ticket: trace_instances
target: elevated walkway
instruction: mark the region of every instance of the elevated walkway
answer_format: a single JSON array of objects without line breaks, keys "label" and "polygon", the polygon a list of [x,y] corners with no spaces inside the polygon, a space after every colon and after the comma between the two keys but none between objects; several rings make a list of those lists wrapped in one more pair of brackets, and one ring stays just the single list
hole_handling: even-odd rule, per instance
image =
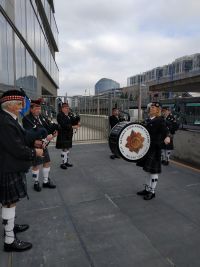
[{"label": "elevated walkway", "polygon": [[[51,176],[57,185],[56,190],[44,189],[39,193],[32,190],[31,174],[28,174],[28,189],[30,200],[23,199],[17,206],[17,223],[30,223],[30,230],[17,235],[20,239],[33,242],[33,248],[29,251],[21,253],[5,253],[0,248],[0,267],[111,267],[169,267],[173,266],[180,267],[199,267],[200,243],[200,174],[198,170],[177,165],[171,162],[169,166],[163,168],[163,172],[160,176],[155,199],[149,201],[145,201],[135,193],[142,188],[146,174],[133,163],[127,162],[121,159],[111,160],[108,145],[104,144],[96,144],[74,145],[71,151],[71,161],[75,166],[65,170],[59,169],[60,159],[60,152],[53,147],[49,147],[52,161]],[[3,235],[2,224],[0,230]],[[1,238],[1,248],[3,243]]]}]

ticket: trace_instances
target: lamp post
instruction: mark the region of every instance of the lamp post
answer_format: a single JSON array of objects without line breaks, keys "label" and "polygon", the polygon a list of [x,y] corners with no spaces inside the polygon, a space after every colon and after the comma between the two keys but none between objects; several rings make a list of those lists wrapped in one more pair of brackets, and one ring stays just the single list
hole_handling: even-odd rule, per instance
[{"label": "lamp post", "polygon": [[85,89],[85,109],[84,107],[85,111],[85,115],[86,113],[86,95],[87,89]]},{"label": "lamp post", "polygon": [[100,111],[100,107],[99,103],[100,105],[99,100],[99,87],[97,93],[98,93],[97,96],[97,115],[99,115]]},{"label": "lamp post", "polygon": [[142,87],[146,87],[146,84],[142,84],[142,74],[140,74],[139,77],[139,85],[138,92],[139,90],[138,95],[138,122],[142,121],[141,120],[141,116],[142,118],[141,114],[142,108],[141,110],[142,100]]}]

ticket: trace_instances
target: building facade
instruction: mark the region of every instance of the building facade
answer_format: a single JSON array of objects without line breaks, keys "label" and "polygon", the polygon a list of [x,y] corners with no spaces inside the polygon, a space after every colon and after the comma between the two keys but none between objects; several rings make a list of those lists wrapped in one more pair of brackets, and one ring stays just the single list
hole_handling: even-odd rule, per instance
[{"label": "building facade", "polygon": [[[190,55],[181,57],[174,60],[173,62],[163,66],[160,66],[142,73],[127,78],[127,87],[134,86],[146,86],[149,96],[150,101],[154,100],[170,98],[181,96],[184,92],[178,92],[174,91],[174,88],[171,88],[171,91],[155,92],[150,92],[148,87],[154,84],[164,83],[181,79],[185,79],[185,78],[194,76],[199,75],[200,71],[200,53]],[[188,92],[190,92],[190,86],[188,86]]]},{"label": "building facade", "polygon": [[59,85],[59,71],[55,59],[55,53],[58,52],[58,31],[54,16],[54,5],[53,0],[0,0],[0,93],[12,88],[23,88],[30,98],[36,98],[45,95],[56,96]]},{"label": "building facade", "polygon": [[95,85],[95,95],[97,95],[112,89],[115,89],[120,88],[120,84],[117,82],[111,79],[103,78],[99,80]]}]

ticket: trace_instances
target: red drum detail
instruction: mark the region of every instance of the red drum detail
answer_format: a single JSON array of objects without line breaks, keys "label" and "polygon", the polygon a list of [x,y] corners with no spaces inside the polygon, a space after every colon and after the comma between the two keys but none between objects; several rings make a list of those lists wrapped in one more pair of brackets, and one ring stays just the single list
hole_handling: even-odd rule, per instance
[{"label": "red drum detail", "polygon": [[144,157],[147,153],[149,149],[150,145],[150,137],[149,133],[146,128],[142,125],[138,123],[123,122],[119,122],[115,127],[113,127],[110,133],[109,140],[109,145],[112,152],[114,154],[121,157],[126,160],[136,162]]}]

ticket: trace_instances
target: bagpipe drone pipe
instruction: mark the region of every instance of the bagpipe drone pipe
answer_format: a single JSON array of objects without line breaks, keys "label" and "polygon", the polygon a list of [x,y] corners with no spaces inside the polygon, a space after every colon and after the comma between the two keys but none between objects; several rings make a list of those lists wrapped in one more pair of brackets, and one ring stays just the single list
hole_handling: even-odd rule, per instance
[{"label": "bagpipe drone pipe", "polygon": [[75,126],[79,124],[80,122],[80,115],[76,113],[73,113],[71,110],[69,114],[71,120],[72,126]]}]

